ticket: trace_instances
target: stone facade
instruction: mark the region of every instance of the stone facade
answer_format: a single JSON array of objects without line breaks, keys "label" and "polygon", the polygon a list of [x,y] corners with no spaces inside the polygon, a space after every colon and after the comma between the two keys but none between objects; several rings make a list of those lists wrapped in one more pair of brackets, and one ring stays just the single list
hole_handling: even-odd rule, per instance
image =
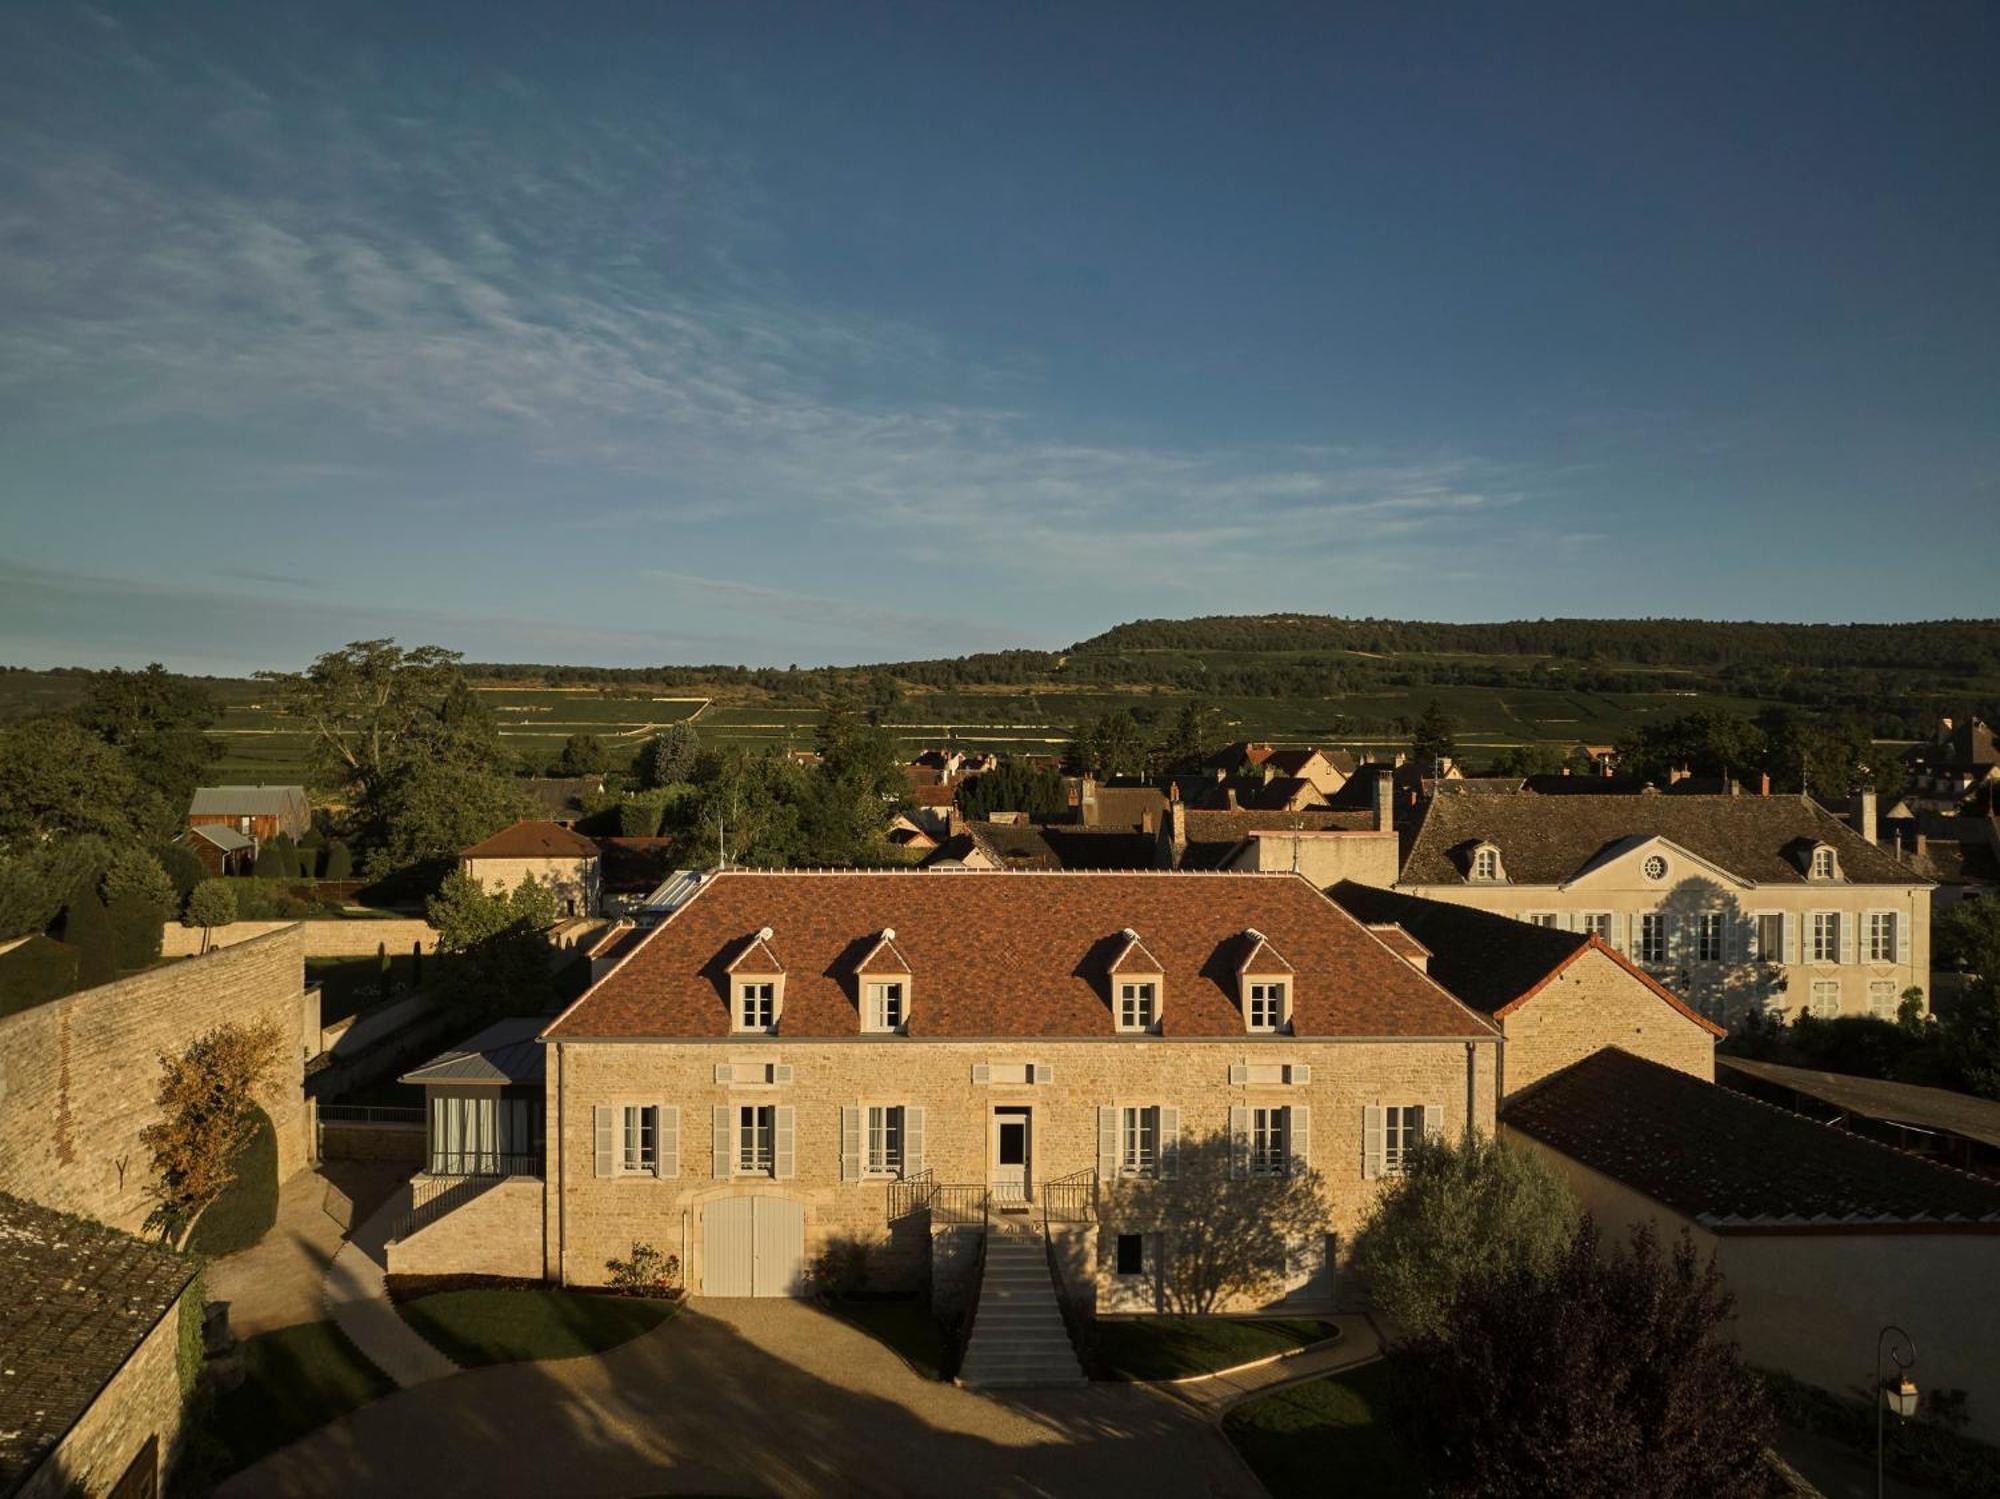
[{"label": "stone facade", "polygon": [[463,870],[494,894],[507,893],[531,876],[556,894],[558,912],[567,917],[588,917],[599,912],[601,893],[601,860],[595,856],[568,858],[523,858],[467,857],[462,860]]},{"label": "stone facade", "polygon": [[1296,832],[1260,830],[1248,837],[1244,851],[1226,867],[1239,870],[1277,872],[1296,871],[1322,890],[1345,881],[1387,889],[1395,883],[1399,861],[1399,843],[1394,831],[1315,830]]},{"label": "stone facade", "polygon": [[[48,1457],[15,1493],[14,1499],[68,1499],[71,1494],[108,1494],[155,1438],[155,1463],[161,1486],[181,1447],[183,1410],[178,1361],[181,1303],[174,1303]],[[197,1279],[182,1296],[199,1296],[201,1283]]]},{"label": "stone facade", "polygon": [[1714,1080],[1714,1036],[1665,1000],[1594,945],[1568,964],[1524,1004],[1500,1019],[1505,1040],[1501,1060],[1503,1098],[1610,1045],[1710,1082]]},{"label": "stone facade", "polygon": [[387,1271],[393,1275],[470,1274],[533,1279],[544,1277],[544,1183],[537,1177],[504,1178],[404,1239],[393,1241],[387,1245]]},{"label": "stone facade", "polygon": [[[547,1075],[550,1275],[567,1283],[601,1283],[607,1258],[628,1255],[635,1240],[681,1255],[690,1288],[703,1285],[703,1207],[746,1192],[786,1197],[804,1206],[806,1254],[840,1238],[878,1245],[884,1271],[913,1278],[930,1253],[929,1241],[891,1223],[888,1180],[843,1180],[843,1108],[876,1104],[923,1108],[923,1166],[938,1184],[984,1184],[994,1180],[994,1112],[1005,1105],[1030,1111],[1030,1174],[1037,1185],[1098,1167],[1100,1106],[1178,1107],[1182,1142],[1227,1135],[1231,1106],[1285,1106],[1310,1110],[1306,1157],[1324,1178],[1328,1231],[1343,1243],[1364,1217],[1381,1184],[1363,1172],[1364,1109],[1372,1105],[1426,1105],[1441,1112],[1443,1133],[1456,1135],[1470,1121],[1488,1131],[1495,1122],[1497,1040],[1133,1039],[1105,1040],[931,1041],[916,1038],[782,1041],[741,1038],[666,1043],[570,1041],[552,1044]],[[766,1103],[792,1112],[791,1175],[782,1179],[715,1175],[713,1109]],[[679,1110],[666,1134],[678,1140],[664,1176],[595,1174],[593,1108],[631,1104]],[[974,1068],[987,1065],[996,1076],[1029,1062],[1048,1082],[974,1082]],[[717,1081],[718,1063],[738,1077],[779,1065],[789,1081],[751,1085]],[[1281,1068],[1310,1066],[1309,1080],[1286,1084]],[[1232,1068],[1247,1064],[1254,1082],[1232,1083]]]},{"label": "stone facade", "polygon": [[[384,946],[390,955],[409,954],[416,943],[426,952],[436,951],[439,933],[426,922],[403,918],[361,919],[350,920],[244,921],[213,929],[211,948],[234,946],[293,927],[300,929],[303,956],[321,958],[373,956]],[[198,955],[202,949],[202,930],[171,922],[164,925],[162,954],[169,957]]]},{"label": "stone facade", "polygon": [[303,1066],[320,1032],[317,1001],[303,990],[303,943],[297,924],[251,941],[58,999],[0,1020],[0,1190],[136,1232],[148,1213],[149,1165],[138,1132],[156,1119],[161,1053],[172,1052],[223,1021],[276,1023],[282,1039],[276,1076],[262,1102],[275,1127],[281,1181],[306,1165],[313,1155],[309,1114],[303,1091]]}]

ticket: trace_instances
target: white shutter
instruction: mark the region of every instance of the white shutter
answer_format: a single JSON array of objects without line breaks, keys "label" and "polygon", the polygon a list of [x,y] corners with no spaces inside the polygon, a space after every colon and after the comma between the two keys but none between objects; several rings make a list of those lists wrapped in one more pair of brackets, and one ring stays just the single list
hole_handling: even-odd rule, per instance
[{"label": "white shutter", "polygon": [[1427,1140],[1441,1140],[1444,1134],[1445,1110],[1441,1104],[1431,1103],[1424,1106],[1424,1135]]},{"label": "white shutter", "polygon": [[1738,912],[1724,914],[1725,942],[1724,952],[1731,962],[1747,962],[1753,957],[1752,949],[1756,920],[1755,915]]},{"label": "white shutter", "polygon": [[1250,1146],[1250,1109],[1244,1106],[1231,1107],[1229,1118],[1231,1158],[1231,1176],[1239,1178],[1246,1177],[1248,1173]]},{"label": "white shutter", "polygon": [[1297,1063],[1299,1064],[1288,1064],[1286,1068],[1286,1080],[1288,1084],[1296,1086],[1310,1085],[1312,1074],[1311,1064]]},{"label": "white shutter", "polygon": [[1783,961],[1789,964],[1798,964],[1801,960],[1801,921],[1798,913],[1786,912],[1781,915]]},{"label": "white shutter", "polygon": [[1180,1110],[1176,1107],[1162,1106],[1159,1110],[1160,1173],[1162,1178],[1175,1178],[1178,1173],[1178,1157],[1180,1145]]},{"label": "white shutter", "polygon": [[1249,1068],[1247,1063],[1236,1063],[1229,1066],[1228,1073],[1228,1080],[1230,1085],[1234,1086],[1247,1084],[1249,1080]]},{"label": "white shutter", "polygon": [[1628,921],[1625,913],[1611,912],[1608,921],[1608,939],[1612,947],[1622,953],[1628,951]]},{"label": "white shutter", "polygon": [[724,1062],[715,1064],[714,1071],[714,1081],[718,1084],[729,1084],[734,1080],[733,1073],[733,1068],[730,1063]]},{"label": "white shutter", "polygon": [[795,1174],[795,1109],[791,1106],[778,1106],[775,1111],[774,1177],[780,1180],[791,1179]]},{"label": "white shutter", "polygon": [[862,1129],[862,1110],[857,1106],[843,1106],[841,1110],[841,1152],[840,1179],[844,1182],[858,1181],[861,1175]]},{"label": "white shutter", "polygon": [[1292,1105],[1287,1108],[1287,1130],[1290,1159],[1287,1165],[1287,1175],[1291,1174],[1294,1163],[1302,1171],[1310,1168],[1311,1150],[1310,1107],[1305,1105]]},{"label": "white shutter", "polygon": [[615,1140],[614,1109],[608,1106],[598,1106],[593,1109],[593,1131],[595,1176],[606,1177],[615,1174],[614,1154]]},{"label": "white shutter", "polygon": [[1837,958],[1841,964],[1850,965],[1856,961],[1856,923],[1851,912],[1842,911],[1835,914],[1838,936]]},{"label": "white shutter", "polygon": [[906,1176],[914,1176],[925,1169],[926,1130],[925,1109],[921,1106],[912,1106],[904,1108],[904,1172]]},{"label": "white shutter", "polygon": [[971,1080],[974,1085],[985,1085],[990,1083],[991,1067],[986,1063],[974,1063],[971,1069]]},{"label": "white shutter", "polygon": [[1120,1111],[1116,1106],[1099,1106],[1097,1112],[1097,1171],[1100,1179],[1110,1179],[1118,1175]]},{"label": "white shutter", "polygon": [[774,1064],[771,1069],[771,1082],[778,1085],[791,1085],[794,1078],[794,1070],[792,1064]]},{"label": "white shutter", "polygon": [[680,1174],[680,1150],[679,1127],[680,1111],[678,1106],[657,1105],[655,1109],[656,1117],[656,1143],[655,1176],[662,1179],[678,1178]]},{"label": "white shutter", "polygon": [[1380,1105],[1364,1106],[1363,1137],[1363,1175],[1366,1180],[1382,1177],[1385,1167],[1385,1145],[1384,1112]]},{"label": "white shutter", "polygon": [[1900,913],[1893,911],[1883,913],[1888,925],[1887,933],[1888,947],[1886,961],[1895,963],[1902,962],[1901,945],[1901,928]]},{"label": "white shutter", "polygon": [[1039,1062],[1029,1064],[1029,1082],[1036,1085],[1047,1085],[1052,1083],[1054,1079],[1054,1069],[1052,1064]]},{"label": "white shutter", "polygon": [[728,1105],[716,1105],[712,1111],[713,1138],[712,1147],[712,1174],[718,1181],[732,1176],[732,1110]]}]

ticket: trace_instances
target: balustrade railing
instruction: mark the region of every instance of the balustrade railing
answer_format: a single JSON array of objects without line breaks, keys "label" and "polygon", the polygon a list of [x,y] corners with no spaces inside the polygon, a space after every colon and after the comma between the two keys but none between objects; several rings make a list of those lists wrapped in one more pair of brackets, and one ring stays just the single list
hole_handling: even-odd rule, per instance
[{"label": "balustrade railing", "polygon": [[1087,1169],[1041,1183],[1038,1189],[1041,1201],[1045,1226],[1050,1223],[1084,1223],[1097,1221],[1097,1175],[1095,1169]]},{"label": "balustrade railing", "polygon": [[935,1187],[928,1202],[932,1224],[953,1226],[984,1225],[988,1220],[991,1193],[985,1184],[942,1184]]}]

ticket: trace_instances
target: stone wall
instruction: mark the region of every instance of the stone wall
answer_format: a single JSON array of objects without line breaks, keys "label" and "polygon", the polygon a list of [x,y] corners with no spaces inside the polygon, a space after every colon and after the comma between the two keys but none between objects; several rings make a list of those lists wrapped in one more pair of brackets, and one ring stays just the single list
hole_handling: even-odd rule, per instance
[{"label": "stone wall", "polygon": [[[549,1214],[551,1272],[583,1284],[602,1281],[604,1260],[641,1240],[665,1248],[688,1238],[687,1284],[698,1293],[702,1284],[702,1209],[715,1199],[754,1190],[791,1197],[805,1208],[807,1255],[837,1237],[888,1245],[888,1182],[841,1180],[841,1108],[873,1102],[925,1107],[925,1166],[938,1184],[990,1181],[991,1121],[996,1105],[1031,1108],[1033,1175],[1038,1183],[1096,1167],[1100,1105],[1177,1105],[1185,1142],[1226,1133],[1231,1105],[1310,1106],[1310,1161],[1324,1176],[1330,1230],[1345,1244],[1382,1185],[1362,1175],[1364,1107],[1375,1104],[1422,1104],[1440,1108],[1448,1135],[1466,1125],[1468,1048],[1463,1041],[1172,1040],[952,1042],[905,1039],[858,1041],[698,1041],[667,1044],[566,1042],[551,1048],[547,1082],[549,1169],[563,1184]],[[594,1176],[592,1107],[630,1102],[678,1108],[678,1176]],[[795,1121],[795,1174],[785,1181],[712,1175],[713,1107],[758,1103],[792,1107]],[[1474,1044],[1473,1123],[1493,1129],[1497,1040]],[[1310,1083],[1230,1085],[1231,1063],[1310,1063]],[[973,1084],[973,1064],[1033,1061],[1054,1069],[1048,1084]],[[722,1063],[789,1065],[790,1084],[758,1087],[715,1082],[716,1065]]]},{"label": "stone wall", "polygon": [[[390,1242],[386,1249],[388,1273],[402,1275],[486,1275],[525,1278],[543,1277],[543,1182],[537,1177],[512,1177],[503,1180],[404,1239]],[[601,1267],[593,1280],[604,1279]]]},{"label": "stone wall", "polygon": [[1715,1037],[1706,1028],[1676,1009],[1606,953],[1591,950],[1572,963],[1536,995],[1501,1021],[1506,1039],[1502,1060],[1503,1095],[1510,1095],[1608,1046],[1614,1046],[1713,1083]]},{"label": "stone wall", "polygon": [[[178,1365],[178,1347],[181,1304],[174,1303],[66,1435],[55,1450],[16,1493],[15,1499],[68,1499],[71,1494],[107,1495],[151,1438],[157,1438],[157,1472],[163,1482],[180,1450],[183,1412]],[[197,1280],[184,1295],[198,1293],[201,1282]]]},{"label": "stone wall", "polygon": [[381,1124],[329,1121],[320,1124],[319,1156],[325,1160],[352,1160],[383,1161],[420,1166],[426,1159],[426,1134],[424,1125],[396,1123]]},{"label": "stone wall", "polygon": [[[295,925],[303,931],[303,956],[317,958],[373,956],[385,944],[389,955],[407,955],[418,942],[427,953],[436,950],[439,933],[425,921],[412,918],[317,919],[297,921],[241,921],[212,930],[212,947],[232,947]],[[203,930],[171,922],[163,926],[163,956],[193,956],[201,952]]]},{"label": "stone wall", "polygon": [[318,1042],[317,1002],[304,991],[302,943],[296,925],[248,942],[55,1000],[0,1020],[0,1189],[133,1232],[140,1229],[148,1211],[149,1161],[138,1132],[156,1120],[160,1059],[222,1022],[274,1021],[283,1039],[273,1083],[261,1101],[275,1128],[281,1181],[309,1163],[313,1146],[302,1082],[308,1035]]}]

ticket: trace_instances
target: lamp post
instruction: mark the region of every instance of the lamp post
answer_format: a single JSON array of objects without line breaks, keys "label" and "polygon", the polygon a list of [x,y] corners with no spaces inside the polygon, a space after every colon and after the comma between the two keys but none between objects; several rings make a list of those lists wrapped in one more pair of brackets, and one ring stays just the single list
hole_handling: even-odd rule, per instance
[{"label": "lamp post", "polygon": [[[1906,1331],[1895,1325],[1883,1327],[1878,1336],[1875,1385],[1881,1400],[1876,1408],[1877,1424],[1877,1499],[1884,1499],[1884,1410],[1892,1410],[1903,1420],[1914,1415],[1918,1402],[1918,1388],[1907,1372],[1917,1362],[1914,1342]],[[1893,1385],[1883,1378],[1884,1351],[1894,1363],[1897,1377]],[[1893,1347],[1889,1343],[1892,1334],[1898,1341]]]}]

